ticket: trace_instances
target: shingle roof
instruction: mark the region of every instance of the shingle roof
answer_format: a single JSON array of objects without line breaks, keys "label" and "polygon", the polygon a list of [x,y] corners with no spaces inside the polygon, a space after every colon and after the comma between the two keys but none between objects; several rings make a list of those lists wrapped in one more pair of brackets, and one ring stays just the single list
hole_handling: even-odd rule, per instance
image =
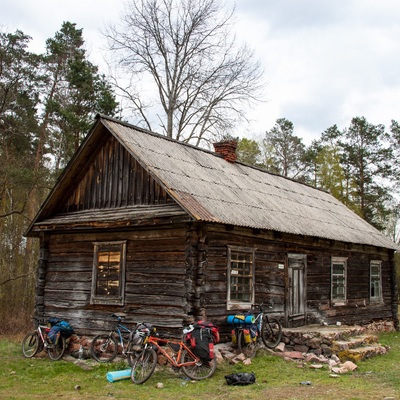
[{"label": "shingle roof", "polygon": [[399,249],[392,241],[349,209],[330,194],[301,183],[240,163],[230,163],[214,153],[175,141],[111,119],[101,117],[100,120],[109,130],[146,169],[159,181],[177,202],[182,207],[196,220],[213,222],[245,227],[263,229],[353,243],[372,245],[386,248]]}]

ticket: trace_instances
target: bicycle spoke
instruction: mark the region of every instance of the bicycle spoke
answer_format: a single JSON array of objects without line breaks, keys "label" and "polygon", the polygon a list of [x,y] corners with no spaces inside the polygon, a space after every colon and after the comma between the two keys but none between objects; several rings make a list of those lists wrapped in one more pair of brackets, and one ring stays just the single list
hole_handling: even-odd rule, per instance
[{"label": "bicycle spoke", "polygon": [[66,344],[65,339],[63,336],[59,336],[59,337],[56,342],[57,343],[50,343],[47,348],[48,355],[51,360],[56,361],[60,359],[61,359],[64,354],[66,348]]},{"label": "bicycle spoke", "polygon": [[24,356],[28,358],[30,358],[34,356],[38,353],[39,347],[39,337],[37,333],[38,332],[32,332],[25,336],[25,337],[22,342],[22,351]]},{"label": "bicycle spoke", "polygon": [[188,351],[183,351],[182,358],[182,363],[192,363],[192,365],[186,365],[182,366],[182,370],[187,377],[193,380],[200,380],[205,379],[211,377],[214,373],[217,367],[217,362],[215,358],[208,362],[200,360],[195,361]]},{"label": "bicycle spoke", "polygon": [[133,366],[135,361],[137,358],[141,353],[141,351],[135,350],[133,348],[134,346],[130,341],[127,346],[126,354],[128,362],[131,368]]},{"label": "bicycle spoke", "polygon": [[273,318],[268,320],[266,318],[263,322],[263,324],[261,336],[264,343],[266,347],[271,348],[275,348],[280,342],[282,334],[282,327],[280,323],[277,319]]},{"label": "bicycle spoke", "polygon": [[137,357],[132,367],[131,374],[131,378],[133,382],[137,384],[141,384],[148,380],[151,376],[156,368],[157,360],[157,356],[156,352],[152,348],[148,347]]},{"label": "bicycle spoke", "polygon": [[115,359],[118,349],[118,345],[116,340],[114,336],[106,335],[98,335],[93,339],[90,350],[93,358],[99,362],[110,362]]}]

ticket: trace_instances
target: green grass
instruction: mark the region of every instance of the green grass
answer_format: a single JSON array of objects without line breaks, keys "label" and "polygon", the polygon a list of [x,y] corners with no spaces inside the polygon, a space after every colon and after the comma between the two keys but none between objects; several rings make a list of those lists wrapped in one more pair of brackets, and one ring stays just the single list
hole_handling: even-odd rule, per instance
[{"label": "green grass", "polygon": [[[129,380],[111,383],[106,380],[107,372],[128,368],[124,363],[110,364],[93,364],[92,369],[86,370],[72,362],[62,360],[54,362],[42,355],[27,359],[22,356],[20,342],[0,337],[0,398],[9,399],[42,399],[60,397],[67,399],[154,399],[171,400],[200,398],[211,399],[279,399],[292,400],[299,399],[327,400],[331,399],[358,400],[384,399],[385,397],[400,398],[400,333],[386,333],[380,335],[380,342],[392,348],[387,355],[376,357],[358,364],[358,369],[352,373],[342,375],[338,378],[332,378],[327,367],[315,370],[291,361],[286,361],[279,357],[260,351],[249,366],[240,365],[220,364],[214,376],[207,380],[195,382],[189,381],[181,374],[173,371],[168,367],[159,367],[154,375],[144,385],[135,385]],[[256,374],[256,384],[244,387],[227,386],[224,376],[233,372],[252,372]],[[158,381],[164,385],[162,389],[155,388]],[[305,381],[310,381],[312,385],[301,385]]]}]

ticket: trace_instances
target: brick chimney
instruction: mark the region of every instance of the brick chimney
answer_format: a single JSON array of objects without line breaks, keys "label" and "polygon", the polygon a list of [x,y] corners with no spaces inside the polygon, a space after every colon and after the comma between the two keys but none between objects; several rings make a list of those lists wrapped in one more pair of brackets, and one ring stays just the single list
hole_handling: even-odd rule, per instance
[{"label": "brick chimney", "polygon": [[213,143],[215,152],[220,155],[227,161],[232,163],[236,163],[235,162],[237,158],[236,153],[237,144],[237,140],[228,140],[226,141],[219,142],[214,144]]}]

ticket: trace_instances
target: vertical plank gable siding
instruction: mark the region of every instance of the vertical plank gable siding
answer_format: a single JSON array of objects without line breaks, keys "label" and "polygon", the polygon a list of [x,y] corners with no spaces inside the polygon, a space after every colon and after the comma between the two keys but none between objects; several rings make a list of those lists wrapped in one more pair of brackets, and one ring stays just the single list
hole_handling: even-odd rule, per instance
[{"label": "vertical plank gable siding", "polygon": [[61,211],[64,213],[83,210],[94,209],[115,208],[136,205],[161,204],[170,203],[172,200],[162,188],[154,180],[147,172],[125,149],[114,137],[110,136],[109,140],[100,149],[75,187],[74,191],[69,196],[64,207]]},{"label": "vertical plank gable siding", "polygon": [[[90,334],[109,329],[114,325],[110,315],[114,312],[123,311],[129,314],[128,323],[143,321],[154,323],[161,332],[181,329],[188,310],[186,295],[185,243],[186,239],[185,230],[180,227],[162,230],[145,230],[125,233],[53,234],[50,238],[46,280],[44,288],[44,307],[46,315],[59,315],[69,320],[82,334]],[[125,306],[101,305],[90,305],[93,259],[93,242],[110,241],[115,240],[127,240]]]}]

